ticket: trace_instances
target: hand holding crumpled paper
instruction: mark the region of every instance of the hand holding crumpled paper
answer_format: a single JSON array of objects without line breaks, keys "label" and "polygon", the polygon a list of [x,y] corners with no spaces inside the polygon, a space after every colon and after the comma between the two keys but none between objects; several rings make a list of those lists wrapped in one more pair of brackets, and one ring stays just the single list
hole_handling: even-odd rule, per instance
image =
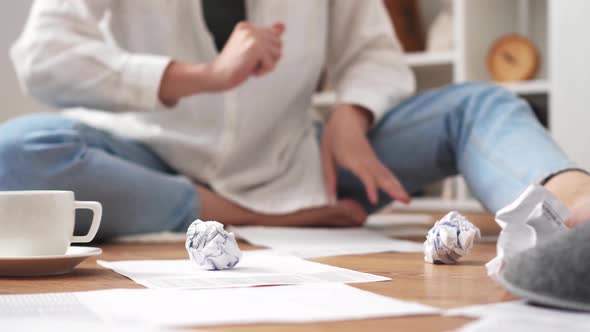
[{"label": "hand holding crumpled paper", "polygon": [[454,264],[462,257],[469,253],[475,240],[481,238],[480,230],[463,216],[457,212],[455,211],[449,213],[440,220],[436,222],[432,229],[428,232],[426,241],[424,243],[424,258],[426,262],[431,263]]},{"label": "hand holding crumpled paper", "polygon": [[215,221],[201,221],[200,219],[193,222],[187,230],[187,237],[185,245],[191,259],[199,267],[210,270],[220,270],[232,268],[240,261],[242,254],[238,246],[233,233],[229,233],[224,230],[223,224]]}]

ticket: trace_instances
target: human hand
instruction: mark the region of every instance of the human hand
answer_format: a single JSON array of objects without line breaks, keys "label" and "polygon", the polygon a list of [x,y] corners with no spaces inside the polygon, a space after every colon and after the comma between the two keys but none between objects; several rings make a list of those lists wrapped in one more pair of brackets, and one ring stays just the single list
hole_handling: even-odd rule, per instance
[{"label": "human hand", "polygon": [[230,89],[239,85],[253,75],[258,76],[262,76],[274,70],[282,55],[282,45],[281,36],[285,29],[284,23],[276,23],[269,27],[260,27],[247,22],[240,22],[236,26],[226,44],[220,54],[210,66],[210,77],[212,84],[212,90],[220,91]]},{"label": "human hand", "polygon": [[181,98],[205,92],[216,92],[228,90],[241,84],[252,75],[259,76],[265,75],[274,69],[282,54],[282,47],[281,36],[285,28],[284,24],[276,23],[269,27],[259,27],[247,22],[237,24],[220,55],[211,63],[205,63],[193,64],[189,63],[171,62],[165,71],[161,80],[158,96],[161,102],[168,106],[174,106]]},{"label": "human hand", "polygon": [[370,144],[366,134],[372,121],[372,116],[369,111],[360,107],[351,105],[338,105],[331,114],[324,129],[321,149],[324,180],[330,201],[335,203],[337,186],[336,167],[340,166],[351,172],[360,179],[364,186],[369,200],[372,204],[376,204],[378,200],[378,189],[388,194],[391,198],[409,204],[410,198],[400,182],[392,173],[378,158]]}]

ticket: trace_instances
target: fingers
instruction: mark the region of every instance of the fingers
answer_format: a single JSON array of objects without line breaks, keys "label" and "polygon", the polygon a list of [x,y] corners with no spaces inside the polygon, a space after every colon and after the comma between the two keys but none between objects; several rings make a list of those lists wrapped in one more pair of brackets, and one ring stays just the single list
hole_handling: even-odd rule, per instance
[{"label": "fingers", "polygon": [[277,47],[281,47],[281,37],[285,29],[284,24],[279,22],[269,27],[262,27],[254,25],[248,22],[239,22],[234,29],[234,32],[239,31],[243,31],[248,34],[252,35],[260,42],[266,42]]},{"label": "fingers", "polygon": [[281,36],[285,30],[286,28],[285,24],[281,22],[276,22],[271,26],[271,30],[278,36]]},{"label": "fingers", "polygon": [[331,114],[324,128],[323,137],[323,147],[329,148],[331,156],[337,164],[351,172],[362,182],[367,195],[368,201],[374,205],[378,203],[380,189],[394,199],[406,203],[410,202],[410,198],[400,182],[387,167],[382,164],[372,147],[367,136],[369,120],[366,116],[367,110],[351,105],[341,105]]},{"label": "fingers", "polygon": [[354,171],[353,172],[361,181],[364,185],[369,202],[374,205],[378,203],[378,195],[376,179],[375,180],[374,176],[365,168]]},{"label": "fingers", "polygon": [[282,50],[282,42],[281,38],[276,36],[271,33],[266,33],[261,36],[263,40],[264,45],[270,49],[275,49]]},{"label": "fingers", "polygon": [[212,81],[210,91],[222,91],[234,88],[245,82],[248,78],[255,75],[260,76],[270,73],[275,69],[282,56],[282,47],[281,36],[285,28],[282,23],[277,23],[271,26],[264,27],[260,27],[248,22],[241,22],[235,25],[234,30],[218,56],[210,65]]},{"label": "fingers", "polygon": [[267,50],[269,51],[268,52],[272,58],[275,63],[279,61],[282,56],[282,52],[280,48],[271,48]]},{"label": "fingers", "polygon": [[360,179],[364,186],[369,202],[374,205],[378,203],[378,194],[380,189],[387,194],[393,199],[408,204],[411,199],[401,183],[376,157],[374,160],[368,161],[349,168],[350,171]]},{"label": "fingers", "polygon": [[411,200],[409,195],[403,187],[403,186],[395,176],[384,166],[379,162],[379,165],[375,167],[379,169],[374,172],[376,175],[376,181],[379,188],[386,193],[392,198],[407,204]]},{"label": "fingers", "polygon": [[259,57],[257,65],[253,72],[257,76],[262,76],[271,72],[275,69],[276,65],[282,56],[282,43],[280,37],[284,28],[283,24],[279,24],[270,28],[259,28],[258,32],[259,44]]},{"label": "fingers", "polygon": [[322,152],[321,156],[322,160],[322,169],[324,181],[325,186],[328,197],[329,204],[333,206],[336,202],[337,196],[337,187],[336,166],[334,161],[325,143],[322,147]]}]

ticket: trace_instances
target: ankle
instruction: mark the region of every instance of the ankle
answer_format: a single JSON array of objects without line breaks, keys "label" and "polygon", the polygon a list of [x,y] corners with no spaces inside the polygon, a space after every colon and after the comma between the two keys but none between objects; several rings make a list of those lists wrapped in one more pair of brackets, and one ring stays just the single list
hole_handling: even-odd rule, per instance
[{"label": "ankle", "polygon": [[590,175],[581,171],[573,170],[571,171],[562,173],[552,178],[544,185],[546,189],[553,193],[556,197],[562,201],[567,207],[571,209],[583,202],[590,202]]}]

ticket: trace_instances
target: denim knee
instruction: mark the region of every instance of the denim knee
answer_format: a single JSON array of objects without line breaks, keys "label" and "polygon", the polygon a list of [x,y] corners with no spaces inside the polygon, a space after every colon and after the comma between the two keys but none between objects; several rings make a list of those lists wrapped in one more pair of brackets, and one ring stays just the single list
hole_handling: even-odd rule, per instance
[{"label": "denim knee", "polygon": [[64,118],[57,115],[44,114],[20,117],[9,121],[0,126],[0,190],[62,189],[56,188],[48,181],[68,168],[73,167],[84,158],[86,147],[81,138],[75,121]]},{"label": "denim knee", "polygon": [[519,116],[524,115],[534,121],[534,113],[526,101],[507,89],[497,85],[479,82],[470,82],[459,85],[457,88],[462,90],[463,101],[460,106],[456,111],[454,115],[461,118],[461,122],[465,125],[473,124],[476,121],[486,121],[489,125],[496,120],[504,119],[517,115]]}]

